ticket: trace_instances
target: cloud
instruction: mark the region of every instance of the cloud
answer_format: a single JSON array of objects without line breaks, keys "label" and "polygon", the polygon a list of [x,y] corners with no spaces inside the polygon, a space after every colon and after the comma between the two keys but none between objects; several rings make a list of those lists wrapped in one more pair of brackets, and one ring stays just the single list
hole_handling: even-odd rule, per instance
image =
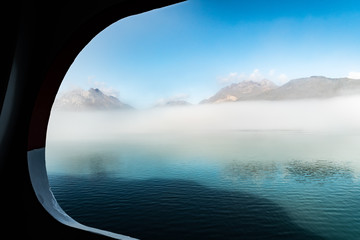
[{"label": "cloud", "polygon": [[270,76],[274,76],[274,75],[276,71],[275,69],[271,69],[268,74]]},{"label": "cloud", "polygon": [[264,79],[265,78],[261,73],[259,69],[254,69],[252,73],[249,76],[248,80],[253,81],[260,81]]},{"label": "cloud", "polygon": [[254,69],[253,72],[248,75],[243,73],[232,72],[227,75],[226,77],[222,77],[218,78],[218,82],[221,84],[225,84],[236,83],[243,81],[260,81],[264,79],[265,78],[263,74],[261,73],[259,69]]},{"label": "cloud", "polygon": [[284,84],[289,81],[289,79],[286,74],[282,73],[283,74],[280,74],[277,78],[276,84],[277,83],[281,85]]},{"label": "cloud", "polygon": [[227,75],[229,76],[223,77],[218,78],[218,82],[221,84],[226,84],[238,82],[242,81],[246,79],[246,75],[244,74],[239,74],[236,72],[232,72]]},{"label": "cloud", "polygon": [[353,79],[360,79],[360,72],[349,72],[348,76],[346,77]]},{"label": "cloud", "polygon": [[226,77],[222,77],[218,78],[218,82],[221,84],[226,85],[232,83],[237,83],[243,81],[251,81],[258,82],[264,79],[268,79],[279,85],[282,85],[289,81],[288,77],[285,73],[277,74],[275,69],[273,69],[269,70],[268,74],[263,74],[260,70],[260,69],[255,68],[250,74],[246,74],[242,73],[240,74],[236,72],[232,72],[227,75]]}]

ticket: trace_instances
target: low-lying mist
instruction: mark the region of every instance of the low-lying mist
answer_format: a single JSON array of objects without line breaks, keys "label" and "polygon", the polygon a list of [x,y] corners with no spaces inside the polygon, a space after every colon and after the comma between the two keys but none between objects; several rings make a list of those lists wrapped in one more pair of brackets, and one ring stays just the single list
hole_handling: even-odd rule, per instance
[{"label": "low-lying mist", "polygon": [[230,103],[166,107],[143,110],[109,111],[73,112],[53,111],[49,122],[47,136],[49,140],[99,139],[111,139],[131,134],[166,133],[174,134],[201,133],[224,131],[249,131],[256,130],[263,131],[274,130],[315,131],[339,133],[343,132],[350,133],[360,133],[360,96],[343,97],[328,99],[287,101],[253,101]]}]

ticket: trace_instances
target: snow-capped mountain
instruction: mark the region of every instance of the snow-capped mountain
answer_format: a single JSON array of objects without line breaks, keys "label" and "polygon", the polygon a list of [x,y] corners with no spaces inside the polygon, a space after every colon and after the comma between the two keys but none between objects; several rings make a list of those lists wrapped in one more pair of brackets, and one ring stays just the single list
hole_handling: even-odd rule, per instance
[{"label": "snow-capped mountain", "polygon": [[90,110],[108,110],[127,109],[131,109],[132,107],[126,104],[121,102],[118,98],[104,94],[102,91],[96,88],[90,88],[89,90],[77,89],[65,93],[55,100],[53,108],[56,110],[79,111]]}]

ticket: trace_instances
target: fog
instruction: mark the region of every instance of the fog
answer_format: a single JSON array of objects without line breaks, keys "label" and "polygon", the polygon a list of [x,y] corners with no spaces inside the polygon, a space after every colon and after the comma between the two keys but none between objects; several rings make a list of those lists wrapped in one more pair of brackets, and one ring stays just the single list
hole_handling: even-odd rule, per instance
[{"label": "fog", "polygon": [[252,101],[231,103],[184,106],[163,107],[144,110],[76,112],[53,111],[49,121],[47,136],[49,140],[96,139],[111,139],[134,134],[165,133],[176,134],[216,132],[221,131],[251,131],[255,130],[262,131],[276,130],[287,131],[314,131],[336,133],[360,133],[360,96],[353,96],[319,100],[273,101]]}]

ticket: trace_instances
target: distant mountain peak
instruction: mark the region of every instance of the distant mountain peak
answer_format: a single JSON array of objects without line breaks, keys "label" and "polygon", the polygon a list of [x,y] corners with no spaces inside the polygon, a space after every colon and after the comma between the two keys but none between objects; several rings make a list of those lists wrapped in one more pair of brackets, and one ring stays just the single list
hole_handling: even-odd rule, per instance
[{"label": "distant mountain peak", "polygon": [[90,87],[89,92],[93,92],[101,94],[103,94],[102,91],[101,91],[97,88],[91,88]]},{"label": "distant mountain peak", "polygon": [[117,97],[104,94],[100,89],[96,88],[90,88],[89,90],[77,89],[72,90],[63,94],[58,98],[55,101],[54,105],[54,109],[59,110],[75,111],[98,110],[110,110],[129,109],[133,107],[121,102]]},{"label": "distant mountain peak", "polygon": [[187,106],[192,105],[192,104],[184,100],[169,100],[165,102],[161,102],[155,105],[155,107],[166,107],[183,106]]},{"label": "distant mountain peak", "polygon": [[329,98],[338,96],[360,94],[360,81],[352,79],[346,78],[329,78],[322,76],[313,76],[306,78],[301,78],[292,80],[282,86],[278,88],[273,91],[263,95],[262,98],[268,100],[277,100],[296,99],[300,99]]},{"label": "distant mountain peak", "polygon": [[213,96],[200,102],[201,103],[214,103],[231,102],[243,100],[247,99],[252,98],[263,93],[271,90],[277,88],[277,85],[268,79],[264,79],[260,81],[251,81],[253,80],[246,81],[242,81],[238,83],[234,83],[228,86],[221,89]]},{"label": "distant mountain peak", "polygon": [[312,77],[294,79],[279,87],[270,81],[265,79],[257,82],[251,81],[244,81],[236,84],[232,84],[219,90],[216,94],[208,99],[203,100],[201,103],[213,103],[228,102],[252,100],[289,100],[300,99],[329,98],[339,96],[360,94],[360,81],[355,79],[345,78],[328,78],[324,76],[310,76]]},{"label": "distant mountain peak", "polygon": [[324,78],[330,79],[324,76],[318,76],[314,75],[316,76],[310,76],[310,78],[319,78],[326,79]]}]

